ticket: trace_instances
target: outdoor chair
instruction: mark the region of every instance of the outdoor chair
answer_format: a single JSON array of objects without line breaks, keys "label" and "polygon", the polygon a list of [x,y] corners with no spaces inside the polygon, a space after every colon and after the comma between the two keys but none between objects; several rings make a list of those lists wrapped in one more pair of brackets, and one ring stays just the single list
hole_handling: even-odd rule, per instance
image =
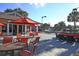
[{"label": "outdoor chair", "polygon": [[19,33],[16,35],[19,43],[20,39],[21,41],[20,37],[21,39],[21,34]]},{"label": "outdoor chair", "polygon": [[28,45],[28,38],[23,38],[20,33],[18,34],[17,35],[18,42],[20,42],[25,43],[24,47],[27,47]]},{"label": "outdoor chair", "polygon": [[10,43],[12,43],[12,40],[13,38],[9,36],[5,36],[7,37],[4,37],[3,42],[3,44]]},{"label": "outdoor chair", "polygon": [[37,47],[32,44],[34,43],[30,43],[27,48],[26,46],[25,49],[24,48],[21,52],[20,50],[20,55],[23,56],[32,56],[35,51],[36,48]]},{"label": "outdoor chair", "polygon": [[40,38],[41,37],[36,37],[35,42],[38,43]]},{"label": "outdoor chair", "polygon": [[33,32],[31,31],[30,30],[29,35],[30,37],[34,36]]},{"label": "outdoor chair", "polygon": [[19,42],[28,43],[28,38],[20,38]]},{"label": "outdoor chair", "polygon": [[38,44],[40,37],[36,37],[34,41],[30,42],[35,46]]},{"label": "outdoor chair", "polygon": [[4,35],[2,34],[4,33],[0,32],[0,36]]},{"label": "outdoor chair", "polygon": [[17,38],[20,38],[21,36],[21,34],[19,32],[17,35]]},{"label": "outdoor chair", "polygon": [[22,39],[18,42],[26,43],[24,45],[24,47],[28,47],[28,38],[21,38]]},{"label": "outdoor chair", "polygon": [[33,54],[36,48],[36,45],[35,45],[32,43],[31,42],[28,46],[27,50],[31,51]]}]

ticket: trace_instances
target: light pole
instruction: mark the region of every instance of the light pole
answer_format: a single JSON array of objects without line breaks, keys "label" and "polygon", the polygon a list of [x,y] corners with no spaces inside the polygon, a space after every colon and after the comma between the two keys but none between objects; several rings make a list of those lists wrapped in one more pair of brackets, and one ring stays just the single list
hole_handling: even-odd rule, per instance
[{"label": "light pole", "polygon": [[42,18],[41,16],[42,20],[41,24],[42,22],[41,26],[42,32],[43,30],[43,19],[47,17],[48,16],[42,16]]},{"label": "light pole", "polygon": [[47,17],[48,16],[43,16],[41,17],[42,19],[42,25],[43,23],[43,19]]}]

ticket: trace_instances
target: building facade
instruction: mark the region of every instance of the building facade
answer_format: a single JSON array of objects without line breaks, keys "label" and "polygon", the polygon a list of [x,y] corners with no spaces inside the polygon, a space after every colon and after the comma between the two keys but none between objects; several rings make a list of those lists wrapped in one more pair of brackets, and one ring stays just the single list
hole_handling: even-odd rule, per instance
[{"label": "building facade", "polygon": [[[18,33],[16,32],[24,34],[26,30],[25,31],[26,26],[24,25],[19,25],[8,23],[14,20],[18,20],[16,19],[23,17],[21,15],[15,12],[6,13],[0,12],[0,23],[2,23],[6,25],[7,26],[2,27],[2,29],[0,29],[4,34],[5,35],[16,35]],[[30,27],[32,31],[32,28],[29,26],[27,26],[27,31],[30,31]],[[28,19],[32,21],[34,20]],[[36,22],[35,20],[34,22]],[[36,29],[35,28],[35,30],[36,30]]]}]

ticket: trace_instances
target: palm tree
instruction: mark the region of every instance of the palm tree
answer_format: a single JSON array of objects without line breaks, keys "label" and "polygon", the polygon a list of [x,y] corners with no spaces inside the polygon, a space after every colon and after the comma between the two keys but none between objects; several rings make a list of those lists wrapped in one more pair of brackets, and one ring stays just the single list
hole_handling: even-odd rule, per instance
[{"label": "palm tree", "polygon": [[74,31],[76,28],[76,22],[78,21],[78,17],[79,13],[75,7],[69,15],[68,14],[67,21],[70,22],[74,22]]}]

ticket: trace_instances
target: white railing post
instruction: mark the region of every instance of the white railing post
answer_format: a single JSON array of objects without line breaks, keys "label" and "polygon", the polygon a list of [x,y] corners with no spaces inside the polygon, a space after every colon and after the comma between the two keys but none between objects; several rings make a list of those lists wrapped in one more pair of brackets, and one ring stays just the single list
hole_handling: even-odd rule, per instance
[{"label": "white railing post", "polygon": [[7,35],[9,35],[9,23],[7,23]]}]

